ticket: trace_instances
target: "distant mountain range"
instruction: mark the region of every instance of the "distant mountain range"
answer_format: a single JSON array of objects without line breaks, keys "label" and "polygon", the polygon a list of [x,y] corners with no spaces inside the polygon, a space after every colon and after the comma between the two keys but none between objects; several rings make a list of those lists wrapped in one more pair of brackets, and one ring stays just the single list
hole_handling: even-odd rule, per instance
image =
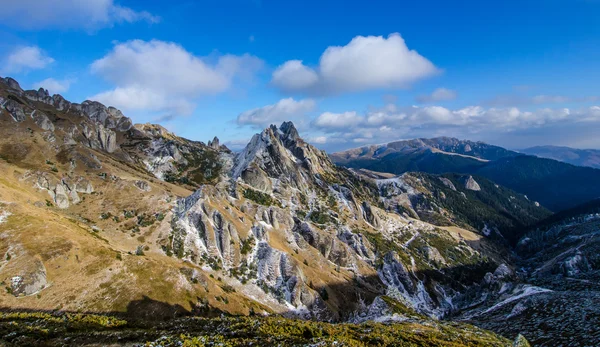
[{"label": "distant mountain range", "polygon": [[575,166],[567,163],[520,153],[484,143],[444,137],[429,139],[420,139],[392,142],[387,144],[368,146],[331,154],[331,158],[336,164],[355,169],[361,169],[398,174],[411,171],[418,171],[439,174],[454,172],[458,173],[479,175],[524,194],[553,211],[558,211],[575,206],[596,198],[600,197],[600,170],[592,168]]},{"label": "distant mountain range", "polygon": [[581,149],[559,146],[551,146],[537,146],[520,150],[521,153],[532,155],[543,158],[547,158],[556,160],[579,166],[583,166],[595,168],[600,168],[600,150],[588,149]]}]

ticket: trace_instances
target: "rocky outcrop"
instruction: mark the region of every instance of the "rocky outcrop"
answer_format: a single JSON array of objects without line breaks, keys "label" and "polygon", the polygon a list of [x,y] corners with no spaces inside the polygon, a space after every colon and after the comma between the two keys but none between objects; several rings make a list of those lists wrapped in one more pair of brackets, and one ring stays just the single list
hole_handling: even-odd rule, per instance
[{"label": "rocky outcrop", "polygon": [[562,273],[566,276],[575,276],[579,274],[588,272],[592,270],[592,268],[584,254],[580,251],[577,251],[576,254],[567,257],[564,261],[557,263],[555,268],[555,272]]},{"label": "rocky outcrop", "polygon": [[373,226],[373,227],[378,228],[380,227],[380,220],[375,211],[368,202],[364,201],[362,205],[363,217],[367,222]]},{"label": "rocky outcrop", "polygon": [[10,293],[15,296],[26,296],[35,294],[44,289],[47,285],[46,269],[40,260],[35,259],[31,263],[28,269],[17,275],[10,278]]},{"label": "rocky outcrop", "polygon": [[92,120],[100,124],[105,128],[121,132],[124,132],[132,128],[133,125],[130,119],[126,117],[117,109],[113,107],[107,107],[100,103],[99,102],[86,100],[81,105],[73,104],[73,107],[80,110]]},{"label": "rocky outcrop", "polygon": [[136,180],[134,183],[135,186],[142,191],[146,192],[150,192],[151,191],[151,187],[148,183],[148,182],[141,180]]},{"label": "rocky outcrop", "polygon": [[26,118],[26,116],[21,105],[15,101],[8,99],[10,100],[5,100],[2,106],[11,116],[15,122],[23,122]]},{"label": "rocky outcrop", "polygon": [[347,228],[343,228],[338,234],[338,238],[343,242],[350,246],[356,253],[360,257],[364,259],[370,260],[374,260],[375,256],[367,239],[361,234],[356,234],[352,232]]},{"label": "rocky outcrop", "polygon": [[0,80],[5,83],[8,87],[13,89],[19,92],[21,92],[23,91],[18,82],[12,78],[8,77],[4,77],[6,78],[0,79]]},{"label": "rocky outcrop", "polygon": [[452,181],[448,179],[443,177],[439,177],[440,181],[447,187],[454,191],[456,191],[457,190],[455,186]]},{"label": "rocky outcrop", "polygon": [[208,144],[209,147],[215,149],[215,150],[219,150],[220,148],[220,143],[218,137],[215,136],[212,141],[209,141]]},{"label": "rocky outcrop", "polygon": [[88,146],[94,149],[104,150],[109,153],[113,153],[117,150],[116,133],[113,131],[104,127],[103,125],[99,124],[95,126],[88,126],[87,124],[83,124],[82,129],[83,134],[87,142]]},{"label": "rocky outcrop", "polygon": [[37,172],[26,174],[25,179],[29,179],[31,176],[35,181],[35,185],[39,188],[48,191],[54,205],[59,208],[64,209],[68,208],[72,204],[77,204],[82,201],[77,193],[90,194],[94,192],[93,188],[89,181],[81,177],[73,180],[68,178],[65,178],[58,180],[53,176],[46,173]]},{"label": "rocky outcrop", "polygon": [[472,176],[468,176],[465,180],[465,188],[469,190],[476,191],[480,191],[481,189],[480,185],[478,184]]},{"label": "rocky outcrop", "polygon": [[37,126],[46,131],[54,131],[55,127],[46,114],[43,113],[36,110],[34,110],[31,114],[31,118],[33,119]]}]

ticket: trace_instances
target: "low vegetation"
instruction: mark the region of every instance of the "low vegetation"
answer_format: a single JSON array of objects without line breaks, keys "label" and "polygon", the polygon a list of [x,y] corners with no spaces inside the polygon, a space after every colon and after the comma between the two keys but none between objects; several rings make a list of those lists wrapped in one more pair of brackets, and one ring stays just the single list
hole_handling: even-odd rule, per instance
[{"label": "low vegetation", "polygon": [[266,206],[279,205],[279,202],[276,200],[270,195],[250,188],[246,188],[243,190],[243,194],[244,198],[251,200],[259,204]]},{"label": "low vegetation", "polygon": [[119,345],[124,343],[145,346],[248,346],[256,345],[281,346],[304,346],[308,345],[329,346],[511,346],[508,340],[469,325],[454,323],[439,323],[424,325],[409,321],[392,324],[371,323],[359,324],[334,324],[319,322],[287,319],[278,317],[232,317],[210,318],[192,317],[177,319],[159,323],[155,322],[127,321],[114,317],[88,314],[48,313],[29,312],[25,313],[0,313],[0,342],[9,345],[34,345],[57,346],[67,344],[83,345],[92,342],[102,345]]}]

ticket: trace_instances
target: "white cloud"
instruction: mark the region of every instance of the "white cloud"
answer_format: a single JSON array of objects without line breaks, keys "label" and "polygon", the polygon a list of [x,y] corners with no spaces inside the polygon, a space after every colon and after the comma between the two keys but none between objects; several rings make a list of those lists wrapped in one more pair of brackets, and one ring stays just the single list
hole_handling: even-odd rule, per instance
[{"label": "white cloud", "polygon": [[421,95],[417,97],[417,101],[421,103],[426,103],[443,101],[447,101],[456,99],[457,95],[455,91],[449,89],[443,88],[438,88],[428,95]]},{"label": "white cloud", "polygon": [[543,108],[532,111],[526,111],[515,107],[505,108],[484,108],[480,106],[471,106],[453,110],[438,106],[400,108],[394,105],[389,105],[377,110],[372,110],[361,116],[355,112],[335,113],[324,112],[313,123],[314,129],[327,135],[327,143],[378,143],[396,140],[405,135],[409,137],[460,136],[469,137],[475,134],[492,134],[522,132],[549,127],[555,127],[561,125],[581,124],[581,128],[590,123],[600,124],[600,107],[596,106],[578,109],[560,108]]},{"label": "white cloud", "polygon": [[244,112],[239,115],[238,114],[237,123],[241,125],[252,125],[258,128],[264,128],[272,124],[278,125],[284,121],[293,121],[299,125],[305,123],[307,113],[313,111],[316,107],[315,101],[311,99],[306,99],[297,101],[292,98],[286,98],[288,99],[283,99],[272,105],[269,105]]},{"label": "white cloud", "polygon": [[17,73],[29,70],[42,69],[54,62],[54,59],[48,56],[38,46],[27,46],[23,47],[18,47],[7,56],[4,63],[4,68],[1,70],[5,73]]},{"label": "white cloud", "polygon": [[67,79],[61,80],[57,80],[52,78],[48,78],[44,80],[33,84],[34,89],[44,88],[48,90],[50,94],[56,94],[63,93],[69,90],[72,80]]},{"label": "white cloud", "polygon": [[307,90],[317,85],[319,78],[318,74],[312,69],[303,65],[302,61],[298,60],[290,60],[281,65],[273,72],[272,79],[272,84],[284,90],[289,91]]},{"label": "white cloud", "polygon": [[299,60],[291,60],[284,63],[274,71],[272,78],[272,84],[286,92],[297,92],[313,94],[324,94],[360,91],[372,89],[399,88],[405,88],[414,82],[439,73],[438,69],[428,60],[413,50],[408,49],[404,40],[399,34],[395,33],[385,38],[381,36],[358,36],[345,46],[332,46],[327,48],[320,58],[319,66],[314,69],[305,65]]},{"label": "white cloud", "polygon": [[229,90],[235,80],[251,80],[257,70],[261,68],[263,63],[260,59],[246,54],[241,56],[223,55],[215,58],[213,62],[208,61],[212,59],[198,57],[187,51],[181,46],[174,43],[155,40],[149,41],[134,40],[116,45],[111,52],[91,65],[92,72],[115,84],[116,88],[98,94],[89,98],[124,109],[163,111],[171,111],[181,114],[189,114],[194,110],[194,100],[203,95],[220,93]]},{"label": "white cloud", "polygon": [[88,98],[92,100],[98,101],[104,104],[113,106],[127,110],[169,111],[182,115],[188,115],[192,113],[195,108],[194,104],[184,98],[177,97],[168,93],[146,88],[133,86],[127,87],[118,87],[114,89],[97,94]]},{"label": "white cloud", "polygon": [[360,127],[363,122],[364,124],[364,117],[358,115],[356,112],[352,111],[353,112],[336,113],[326,112],[320,115],[314,122],[314,124],[317,128],[331,130],[348,129],[346,128]]},{"label": "white cloud", "polygon": [[325,136],[317,136],[308,139],[308,142],[312,144],[323,144],[327,143],[327,137]]},{"label": "white cloud", "polygon": [[51,28],[74,29],[82,28],[89,30],[112,26],[116,23],[129,23],[141,21],[152,23],[157,23],[161,19],[145,11],[138,11],[115,4],[113,0],[54,0],[50,1],[30,0],[21,0],[17,1],[3,1],[0,20],[6,25],[24,29],[40,29]]}]

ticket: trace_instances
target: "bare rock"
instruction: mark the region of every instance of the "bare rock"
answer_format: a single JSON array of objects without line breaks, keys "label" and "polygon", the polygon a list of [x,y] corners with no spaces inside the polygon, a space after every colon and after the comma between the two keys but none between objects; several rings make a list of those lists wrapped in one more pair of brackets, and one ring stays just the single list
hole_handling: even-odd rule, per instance
[{"label": "bare rock", "polygon": [[454,191],[456,191],[456,188],[454,184],[448,179],[443,177],[439,177],[440,181],[447,187]]},{"label": "bare rock", "polygon": [[32,264],[31,268],[23,273],[11,278],[10,285],[11,293],[15,296],[19,296],[23,295],[25,296],[34,294],[44,289],[47,285],[46,270],[42,262],[36,259]]},{"label": "bare rock", "polygon": [[148,182],[141,180],[136,180],[134,183],[135,186],[139,189],[146,192],[150,192],[151,191],[151,187],[148,183]]},{"label": "bare rock", "polygon": [[4,102],[3,106],[6,110],[10,114],[14,121],[19,122],[23,122],[26,118],[25,114],[21,105],[15,101],[13,100],[8,100]]},{"label": "bare rock", "polygon": [[465,182],[465,188],[469,190],[476,191],[480,191],[481,189],[480,185],[478,184],[472,176],[468,176],[468,177]]}]

